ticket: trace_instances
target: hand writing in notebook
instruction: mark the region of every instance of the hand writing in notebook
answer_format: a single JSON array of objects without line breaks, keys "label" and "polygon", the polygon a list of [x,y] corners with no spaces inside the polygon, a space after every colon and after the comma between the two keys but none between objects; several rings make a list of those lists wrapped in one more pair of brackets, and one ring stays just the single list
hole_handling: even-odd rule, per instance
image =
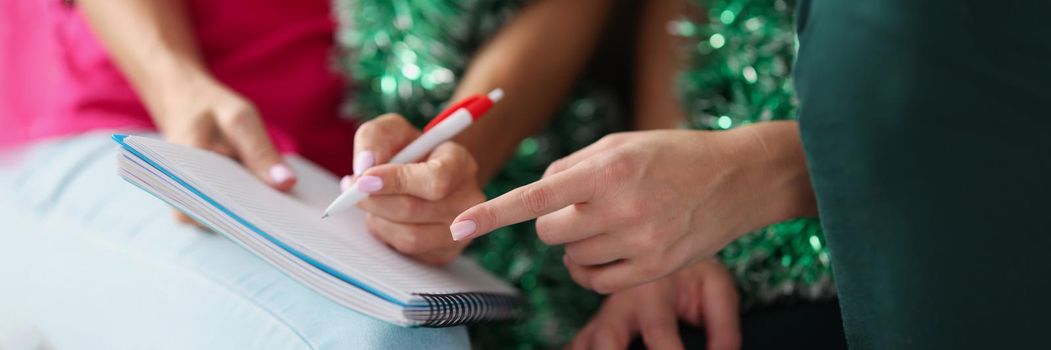
[{"label": "hand writing in notebook", "polygon": [[454,142],[445,142],[416,164],[384,164],[395,154],[420,135],[420,131],[397,114],[387,114],[361,125],[355,136],[354,176],[344,177],[340,184],[346,191],[355,181],[360,189],[371,194],[357,205],[367,213],[366,225],[371,233],[398,251],[426,263],[443,264],[453,261],[467,245],[469,241],[453,241],[449,235],[448,226],[456,215],[476,204],[483,202],[485,198],[475,178],[477,166],[473,157],[465,148]]}]

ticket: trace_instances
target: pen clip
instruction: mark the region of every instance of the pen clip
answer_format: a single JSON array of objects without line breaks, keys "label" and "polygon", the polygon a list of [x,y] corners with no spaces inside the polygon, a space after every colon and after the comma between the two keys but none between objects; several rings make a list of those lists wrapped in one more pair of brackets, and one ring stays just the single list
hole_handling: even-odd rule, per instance
[{"label": "pen clip", "polygon": [[452,105],[444,110],[427,124],[424,128],[424,133],[430,129],[453,114],[453,113],[462,108],[466,108],[471,104],[484,97],[479,95],[475,95],[467,98],[456,103]]}]

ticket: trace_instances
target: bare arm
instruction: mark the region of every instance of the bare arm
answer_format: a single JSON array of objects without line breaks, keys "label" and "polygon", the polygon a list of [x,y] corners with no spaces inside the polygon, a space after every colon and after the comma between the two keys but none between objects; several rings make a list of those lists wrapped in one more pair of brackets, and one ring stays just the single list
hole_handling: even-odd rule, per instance
[{"label": "bare arm", "polygon": [[170,93],[181,93],[180,89],[192,80],[201,79],[210,79],[199,53],[190,25],[185,5],[182,0],[137,1],[133,0],[79,0],[77,4],[84,14],[90,26],[127,78],[141,95],[152,115],[162,114],[166,95]]},{"label": "bare arm", "polygon": [[638,130],[679,128],[684,122],[686,117],[676,92],[675,81],[676,74],[683,68],[684,63],[677,53],[680,43],[678,38],[668,32],[668,23],[688,5],[680,0],[663,0],[644,3],[640,22],[639,39],[635,54],[637,63],[633,127]]},{"label": "bare arm", "polygon": [[610,0],[543,0],[526,7],[513,21],[499,32],[475,57],[456,93],[457,98],[502,87],[508,94],[488,115],[455,140],[467,148],[476,159],[479,166],[477,177],[483,184],[500,169],[523,139],[541,130],[565,98],[591,53],[604,25],[610,5]]},{"label": "bare arm", "polygon": [[[209,73],[198,49],[185,4],[182,0],[80,0],[76,3],[85,16],[90,27],[142,99],[156,125],[168,141],[189,146],[211,150],[237,159],[264,182],[281,191],[293,187],[296,179],[290,168],[284,165],[266,133],[261,120],[253,104],[219,82]],[[183,221],[189,221],[189,217],[177,215]]]}]

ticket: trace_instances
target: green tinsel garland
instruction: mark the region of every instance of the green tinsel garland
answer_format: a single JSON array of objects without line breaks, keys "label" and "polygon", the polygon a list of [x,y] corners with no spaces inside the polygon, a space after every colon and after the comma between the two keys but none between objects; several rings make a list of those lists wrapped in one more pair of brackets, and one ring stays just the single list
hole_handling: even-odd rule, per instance
[{"label": "green tinsel garland", "polygon": [[[790,72],[796,50],[792,3],[784,0],[718,0],[696,2],[709,8],[705,22],[681,18],[670,26],[675,33],[690,39],[691,47],[688,51],[695,61],[679,78],[680,89],[691,127],[706,130],[723,130],[756,122],[797,118],[797,104]],[[723,262],[734,274],[746,305],[768,304],[787,297],[801,297],[812,300],[834,296],[830,258],[819,219],[797,219],[773,225],[747,235],[730,244],[720,254]]]},{"label": "green tinsel garland", "polygon": [[[516,12],[525,0],[337,0],[334,7],[340,22],[337,42],[344,51],[339,64],[351,77],[347,107],[353,115],[369,118],[388,112],[399,112],[420,127],[449,99],[473,52]],[[793,51],[790,6],[783,2],[728,0],[710,4],[712,24],[676,21],[679,35],[707,40],[690,52],[704,57],[705,64],[692,67],[684,76],[683,92],[694,128],[723,129],[760,120],[784,119],[794,116],[795,107],[788,73]],[[598,308],[602,297],[576,286],[562,265],[562,247],[548,247],[537,239],[531,222],[506,228],[476,240],[467,252],[482,265],[522,289],[532,310],[530,316],[521,323],[477,325],[471,331],[475,344],[482,348],[551,348],[567,342]],[[746,236],[723,251],[722,259],[734,272],[747,300],[771,301],[780,296],[797,294],[814,298],[832,293],[827,251],[817,221],[803,219],[779,224]],[[491,197],[538,179],[548,163],[591,143],[607,133],[622,130],[625,118],[609,92],[584,80],[574,91],[573,96],[544,132],[523,141],[514,157],[484,190]]]}]

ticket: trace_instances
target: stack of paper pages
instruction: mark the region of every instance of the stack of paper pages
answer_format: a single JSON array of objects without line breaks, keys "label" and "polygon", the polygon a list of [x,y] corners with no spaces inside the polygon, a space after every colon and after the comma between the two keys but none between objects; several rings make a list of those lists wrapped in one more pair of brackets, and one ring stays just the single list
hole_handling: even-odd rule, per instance
[{"label": "stack of paper pages", "polygon": [[438,327],[485,321],[513,319],[521,313],[519,296],[515,289],[486,272],[472,261],[462,258],[442,268],[419,263],[394,251],[368,233],[364,224],[364,213],[354,209],[321,220],[322,211],[339,193],[337,177],[303,159],[291,157],[286,160],[299,177],[296,187],[287,194],[271,189],[234,161],[214,153],[172,144],[145,137],[114,135],[114,139],[122,146],[119,162],[120,173],[126,180],[193,217],[199,222],[226,236],[313,290],[349,308],[398,325]]}]

